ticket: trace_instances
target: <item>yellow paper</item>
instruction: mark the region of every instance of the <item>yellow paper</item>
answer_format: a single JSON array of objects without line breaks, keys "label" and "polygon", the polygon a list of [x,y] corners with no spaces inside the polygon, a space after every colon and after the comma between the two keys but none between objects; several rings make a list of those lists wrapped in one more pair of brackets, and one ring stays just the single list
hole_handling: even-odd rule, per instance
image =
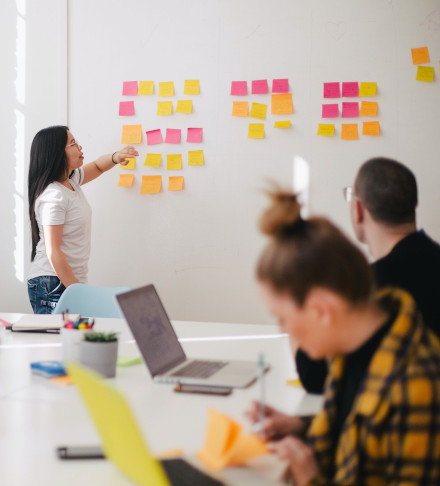
[{"label": "yellow paper", "polygon": [[121,143],[124,144],[137,144],[142,142],[142,125],[123,125],[123,129]]},{"label": "yellow paper", "polygon": [[180,154],[168,154],[167,157],[167,170],[178,170],[182,169],[182,155]]},{"label": "yellow paper", "polygon": [[275,128],[289,128],[291,125],[291,121],[289,120],[285,120],[287,121],[276,121],[274,125]]},{"label": "yellow paper", "polygon": [[183,190],[184,176],[170,176],[169,178],[168,191],[179,191]]},{"label": "yellow paper", "polygon": [[119,178],[118,186],[121,187],[131,187],[134,181],[134,174],[121,174]]},{"label": "yellow paper", "polygon": [[147,153],[146,158],[144,165],[146,166],[155,167],[160,167],[161,161],[161,154],[157,154]]},{"label": "yellow paper", "polygon": [[376,136],[380,134],[380,126],[379,121],[373,121],[369,122],[363,122],[363,129],[362,134],[365,135],[374,135]]},{"label": "yellow paper", "polygon": [[142,176],[142,182],[141,187],[140,194],[150,194],[159,193],[161,189],[162,181],[162,176],[158,175],[154,176]]},{"label": "yellow paper", "polygon": [[138,95],[152,95],[154,91],[154,81],[141,81],[139,82],[138,91]]},{"label": "yellow paper", "polygon": [[200,91],[199,80],[185,80],[184,85],[184,94],[187,95],[198,95]]},{"label": "yellow paper", "polygon": [[167,101],[165,102],[158,102],[157,105],[157,115],[168,115],[172,114],[172,101]]},{"label": "yellow paper", "polygon": [[432,82],[433,82],[434,78],[434,67],[428,66],[418,66],[416,78],[417,81]]},{"label": "yellow paper", "polygon": [[264,137],[264,124],[262,123],[250,123],[249,125],[248,134],[248,138],[259,139],[265,138]]},{"label": "yellow paper", "polygon": [[373,116],[373,117],[377,116],[378,107],[378,103],[374,102],[362,101],[361,104],[359,115],[362,116]]},{"label": "yellow paper", "polygon": [[192,112],[192,100],[178,100],[177,103],[176,113],[183,113],[188,114]]},{"label": "yellow paper", "polygon": [[204,157],[203,150],[198,150],[194,151],[188,151],[188,165],[191,166],[199,166],[204,165]]},{"label": "yellow paper", "polygon": [[341,139],[348,140],[354,140],[358,139],[358,125],[356,124],[342,124],[341,131]]},{"label": "yellow paper", "polygon": [[424,46],[426,47],[414,48],[411,49],[412,57],[413,64],[422,64],[429,63],[430,61],[428,47]]},{"label": "yellow paper", "polygon": [[361,97],[372,96],[376,96],[377,88],[377,83],[375,82],[362,82],[360,83],[359,96]]},{"label": "yellow paper", "polygon": [[136,158],[132,157],[127,157],[128,162],[129,160],[128,164],[125,165],[121,165],[120,163],[120,168],[124,169],[128,169],[131,170],[135,168],[136,160]]},{"label": "yellow paper", "polygon": [[266,118],[267,104],[253,103],[252,102],[250,114],[249,116],[255,118],[264,120]]},{"label": "yellow paper", "polygon": [[296,379],[286,380],[286,384],[290,386],[301,387],[302,387],[302,384],[300,379],[298,378]]},{"label": "yellow paper", "polygon": [[245,117],[249,116],[248,115],[248,106],[250,104],[246,101],[243,102],[239,101],[234,101],[233,104],[232,116]]},{"label": "yellow paper", "polygon": [[335,129],[335,125],[333,124],[319,124],[318,128],[317,135],[322,136],[333,136],[334,134]]},{"label": "yellow paper", "polygon": [[172,82],[159,82],[159,97],[165,97],[174,96],[174,82],[170,81]]},{"label": "yellow paper", "polygon": [[271,114],[289,114],[293,113],[293,101],[291,92],[284,94],[272,94]]}]

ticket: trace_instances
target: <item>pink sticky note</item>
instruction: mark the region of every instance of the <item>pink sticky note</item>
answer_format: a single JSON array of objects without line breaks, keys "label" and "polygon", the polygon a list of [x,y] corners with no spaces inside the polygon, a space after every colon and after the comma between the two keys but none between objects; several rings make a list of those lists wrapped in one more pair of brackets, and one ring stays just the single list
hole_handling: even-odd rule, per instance
[{"label": "pink sticky note", "polygon": [[272,88],[272,93],[288,93],[289,89],[289,86],[288,79],[273,79]]},{"label": "pink sticky note", "polygon": [[339,115],[339,110],[337,102],[336,104],[323,104],[322,107],[322,118],[331,118],[338,117]]},{"label": "pink sticky note", "polygon": [[166,136],[165,141],[166,143],[179,144],[181,139],[181,129],[168,129],[167,127],[166,132]]},{"label": "pink sticky note", "polygon": [[231,86],[231,95],[234,95],[243,96],[247,95],[247,81],[232,81]]},{"label": "pink sticky note", "polygon": [[203,129],[201,128],[188,128],[187,131],[187,142],[192,143],[198,143],[202,142]]},{"label": "pink sticky note", "polygon": [[268,84],[267,79],[263,79],[265,80],[253,80],[252,83],[252,94],[267,94],[268,92]]},{"label": "pink sticky note", "polygon": [[136,81],[125,81],[127,82],[123,82],[123,92],[122,94],[126,96],[134,96],[138,94],[138,82]]},{"label": "pink sticky note", "polygon": [[342,96],[345,97],[358,97],[359,95],[359,86],[358,82],[343,82],[342,85]]},{"label": "pink sticky note", "polygon": [[134,114],[134,102],[132,101],[121,101],[119,105],[119,116],[133,116]]},{"label": "pink sticky note", "polygon": [[324,98],[339,98],[340,96],[340,83],[338,82],[330,82],[328,83],[324,83]]},{"label": "pink sticky note", "polygon": [[147,131],[146,133],[147,137],[147,144],[149,145],[153,145],[158,144],[163,142],[161,131],[160,129],[156,129],[156,130]]},{"label": "pink sticky note", "polygon": [[359,103],[357,102],[343,102],[342,105],[342,117],[358,117],[359,115]]}]

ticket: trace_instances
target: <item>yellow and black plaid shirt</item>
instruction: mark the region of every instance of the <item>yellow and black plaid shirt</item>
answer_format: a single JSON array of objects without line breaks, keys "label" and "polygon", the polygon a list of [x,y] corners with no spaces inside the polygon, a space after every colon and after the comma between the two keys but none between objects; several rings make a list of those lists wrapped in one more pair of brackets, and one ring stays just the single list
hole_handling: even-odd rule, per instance
[{"label": "yellow and black plaid shirt", "polygon": [[391,308],[397,315],[388,334],[384,338],[372,358],[364,381],[354,401],[353,406],[342,428],[337,445],[332,442],[331,428],[336,415],[335,398],[344,369],[345,359],[342,355],[336,356],[331,363],[327,382],[323,409],[312,421],[307,434],[308,442],[314,450],[321,472],[310,484],[317,485],[397,485],[401,486],[440,485],[440,341],[422,322],[411,295],[396,289],[385,289],[376,296],[382,307]]}]

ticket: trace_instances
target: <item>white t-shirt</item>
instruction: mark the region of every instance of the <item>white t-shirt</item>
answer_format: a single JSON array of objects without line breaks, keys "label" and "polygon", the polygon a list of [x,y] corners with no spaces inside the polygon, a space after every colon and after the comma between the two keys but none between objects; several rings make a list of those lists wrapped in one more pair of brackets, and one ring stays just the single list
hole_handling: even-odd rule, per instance
[{"label": "white t-shirt", "polygon": [[84,168],[78,168],[70,180],[73,191],[58,182],[51,183],[35,201],[35,214],[38,225],[40,237],[36,250],[36,254],[28,275],[28,279],[40,276],[57,276],[47,256],[42,227],[52,225],[63,225],[63,232],[61,244],[61,248],[76,278],[82,283],[87,283],[88,266],[91,244],[91,208],[81,188],[80,184],[84,177]]}]

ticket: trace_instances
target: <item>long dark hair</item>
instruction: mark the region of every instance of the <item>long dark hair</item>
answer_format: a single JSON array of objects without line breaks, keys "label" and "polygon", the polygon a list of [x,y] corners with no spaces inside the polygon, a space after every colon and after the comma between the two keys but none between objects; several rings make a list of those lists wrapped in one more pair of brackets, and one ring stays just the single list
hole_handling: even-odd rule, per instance
[{"label": "long dark hair", "polygon": [[46,188],[50,183],[62,180],[67,172],[68,168],[65,152],[68,137],[67,132],[70,129],[66,126],[53,126],[40,130],[34,137],[31,148],[28,178],[28,197],[32,239],[32,246],[31,261],[35,259],[36,248],[40,238],[38,226],[35,215],[35,202],[38,197]]}]

